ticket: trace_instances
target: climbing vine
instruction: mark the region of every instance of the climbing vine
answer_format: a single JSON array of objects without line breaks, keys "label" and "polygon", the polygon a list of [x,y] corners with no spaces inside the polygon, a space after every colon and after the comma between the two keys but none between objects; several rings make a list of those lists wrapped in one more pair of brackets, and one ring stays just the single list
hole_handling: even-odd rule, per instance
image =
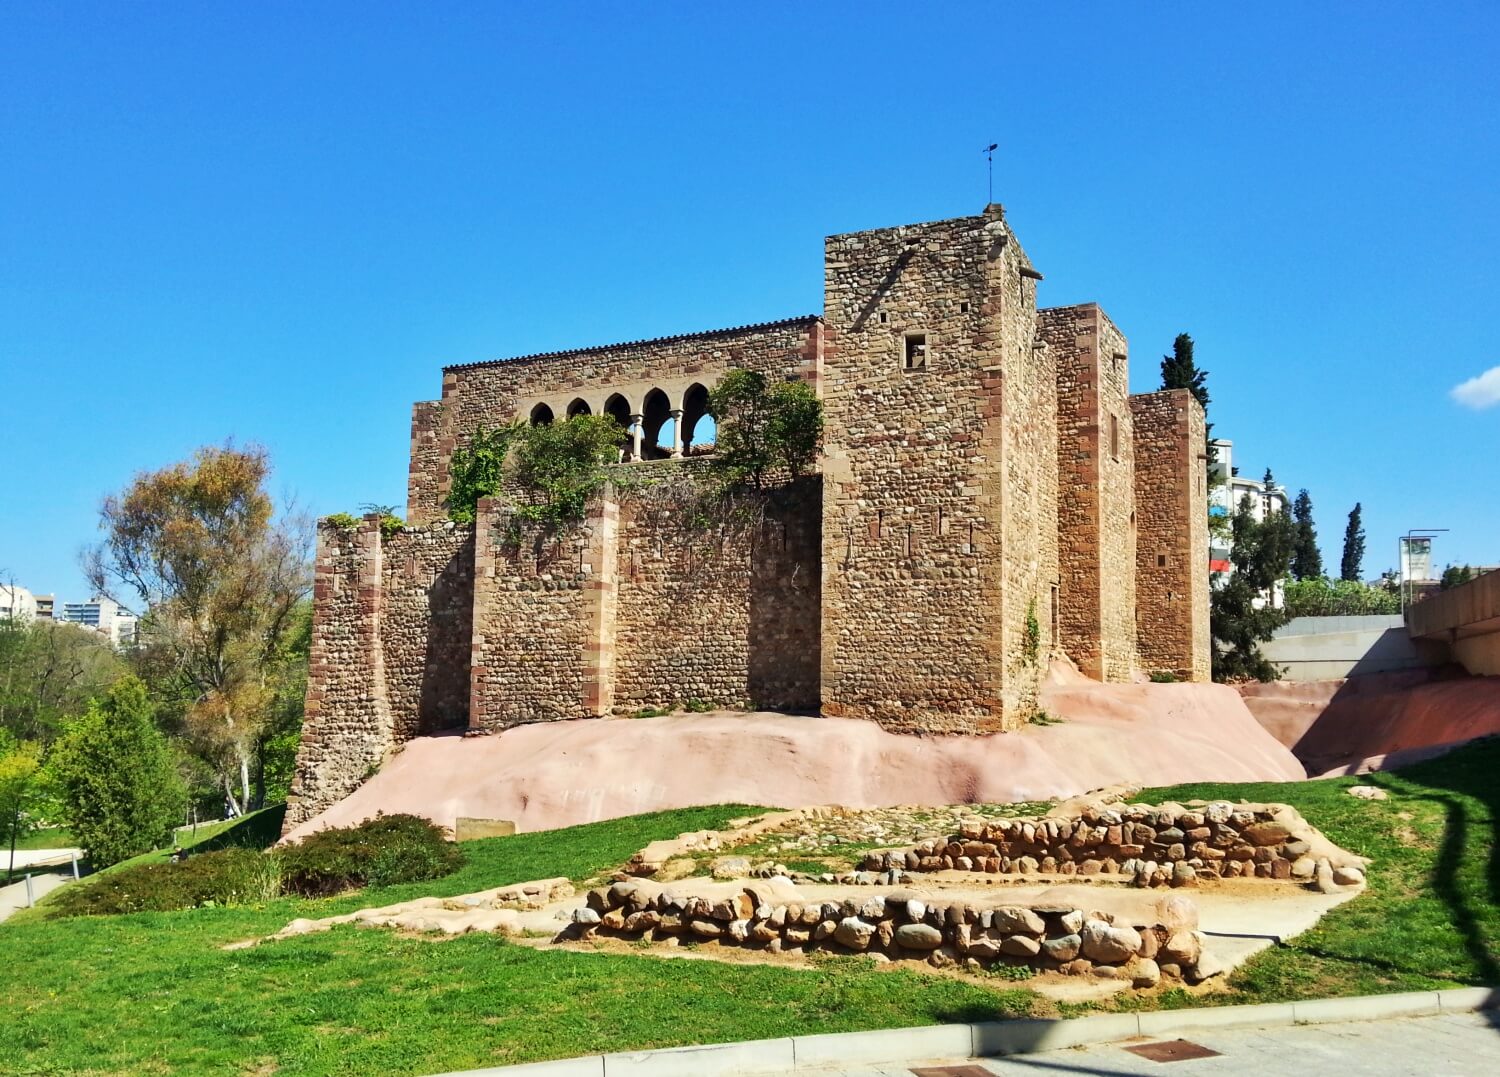
[{"label": "climbing vine", "polygon": [[1022,645],[1024,660],[1029,665],[1033,665],[1038,661],[1041,637],[1040,627],[1036,612],[1036,601],[1034,597],[1029,602],[1026,615]]}]

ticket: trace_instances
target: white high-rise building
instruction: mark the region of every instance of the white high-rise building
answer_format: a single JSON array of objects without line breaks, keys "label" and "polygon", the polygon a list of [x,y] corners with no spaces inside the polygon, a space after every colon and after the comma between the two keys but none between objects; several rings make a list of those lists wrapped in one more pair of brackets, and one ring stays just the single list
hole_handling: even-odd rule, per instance
[{"label": "white high-rise building", "polygon": [[59,620],[91,628],[109,637],[116,647],[132,645],[135,641],[138,619],[114,601],[105,597],[95,597],[88,602],[80,603],[64,603]]},{"label": "white high-rise building", "polygon": [[[1256,522],[1262,522],[1269,514],[1289,512],[1290,504],[1285,487],[1277,484],[1268,489],[1262,479],[1253,479],[1240,476],[1233,462],[1233,442],[1226,439],[1213,439],[1214,458],[1210,463],[1209,511],[1212,515],[1233,516],[1248,495],[1251,515]],[[1211,534],[1209,556],[1211,573],[1228,575],[1234,569],[1229,559],[1231,540],[1228,534]],[[1268,598],[1275,609],[1283,605],[1283,585],[1278,581]]]},{"label": "white high-rise building", "polygon": [[35,596],[28,589],[12,584],[0,584],[0,619],[7,619],[31,621],[38,616],[38,604]]}]

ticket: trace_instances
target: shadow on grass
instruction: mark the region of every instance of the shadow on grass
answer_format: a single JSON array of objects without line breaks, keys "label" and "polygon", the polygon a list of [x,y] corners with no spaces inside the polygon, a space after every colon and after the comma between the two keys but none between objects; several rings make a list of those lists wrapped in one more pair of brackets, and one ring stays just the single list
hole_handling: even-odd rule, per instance
[{"label": "shadow on grass", "polygon": [[[1419,763],[1397,773],[1400,784],[1383,775],[1367,777],[1368,783],[1411,800],[1427,801],[1442,808],[1445,819],[1442,838],[1430,878],[1433,891],[1449,911],[1450,917],[1481,980],[1487,985],[1500,985],[1500,962],[1485,931],[1484,919],[1464,891],[1459,875],[1472,838],[1471,828],[1488,827],[1489,833],[1481,839],[1490,849],[1483,880],[1489,909],[1500,904],[1500,835],[1495,827],[1500,815],[1500,738],[1488,737],[1441,759]],[[1444,788],[1456,796],[1438,792]]]}]

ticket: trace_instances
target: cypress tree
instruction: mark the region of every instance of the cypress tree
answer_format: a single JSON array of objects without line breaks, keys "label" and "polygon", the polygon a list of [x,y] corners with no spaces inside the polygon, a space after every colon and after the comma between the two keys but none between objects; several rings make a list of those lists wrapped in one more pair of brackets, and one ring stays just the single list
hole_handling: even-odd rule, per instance
[{"label": "cypress tree", "polygon": [[[1163,357],[1161,363],[1162,390],[1188,389],[1207,413],[1210,396],[1206,386],[1207,371],[1199,369],[1195,364],[1193,339],[1188,333],[1179,333],[1174,341],[1172,354]],[[1205,423],[1205,446],[1208,458],[1211,462],[1215,456],[1212,444],[1212,423]]]},{"label": "cypress tree", "polygon": [[1361,521],[1362,509],[1361,503],[1356,503],[1349,515],[1345,533],[1341,566],[1341,576],[1342,580],[1359,581],[1362,573],[1362,563],[1365,550],[1365,534]]},{"label": "cypress tree", "polygon": [[1174,341],[1173,354],[1163,357],[1161,363],[1162,389],[1188,389],[1207,411],[1210,398],[1205,383],[1208,372],[1197,368],[1194,357],[1194,341],[1188,333],[1179,333]]},{"label": "cypress tree", "polygon": [[1313,519],[1313,507],[1308,490],[1304,488],[1299,493],[1293,505],[1293,516],[1296,528],[1292,564],[1292,572],[1297,580],[1320,579],[1323,574],[1321,555],[1317,542],[1317,534]]}]

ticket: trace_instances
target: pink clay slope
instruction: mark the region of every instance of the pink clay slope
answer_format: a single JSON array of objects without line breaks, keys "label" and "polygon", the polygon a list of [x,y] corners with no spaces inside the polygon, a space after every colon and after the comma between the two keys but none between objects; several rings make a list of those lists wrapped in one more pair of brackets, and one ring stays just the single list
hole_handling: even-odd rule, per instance
[{"label": "pink clay slope", "polygon": [[1239,689],[1253,715],[1279,742],[1291,748],[1313,775],[1358,773],[1395,767],[1437,754],[1478,737],[1500,733],[1500,677],[1455,677],[1427,682],[1431,674],[1426,669],[1406,672],[1368,675],[1345,680],[1244,685]]},{"label": "pink clay slope", "polygon": [[776,807],[834,804],[854,807],[1038,800],[1069,796],[1114,783],[1167,784],[1185,781],[1298,781],[1306,775],[1293,756],[1255,721],[1233,688],[1200,684],[1099,684],[1059,670],[1043,689],[1042,706],[1062,723],[991,736],[915,736],[891,734],[869,721],[736,712],[526,724],[486,738],[436,737],[413,740],[357,791],[287,835],[292,840],[321,827],[351,825],[382,811],[420,814],[448,827],[460,816],[513,820],[520,831],[543,830],[650,811],[712,803],[745,803]]}]

